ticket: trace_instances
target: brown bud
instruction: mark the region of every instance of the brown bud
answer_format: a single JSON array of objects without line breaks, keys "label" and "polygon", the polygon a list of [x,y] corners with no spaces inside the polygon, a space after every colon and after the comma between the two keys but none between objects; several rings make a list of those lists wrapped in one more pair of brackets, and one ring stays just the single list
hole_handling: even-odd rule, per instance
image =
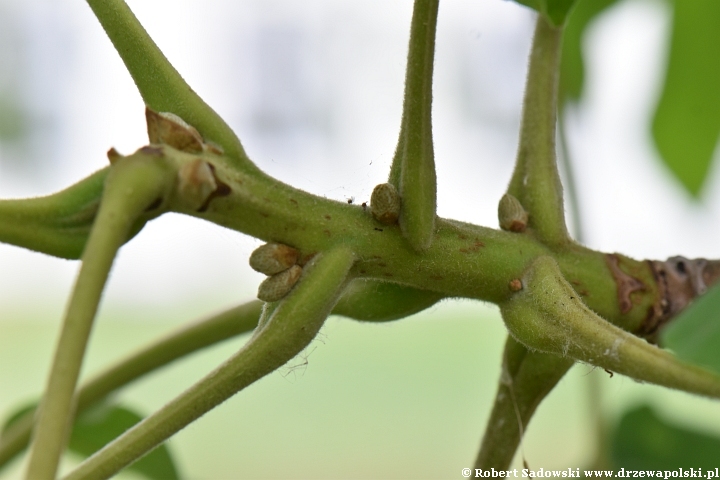
[{"label": "brown bud", "polygon": [[511,280],[509,284],[509,289],[514,292],[517,292],[523,289],[522,280],[516,278],[516,279]]},{"label": "brown bud", "polygon": [[178,171],[178,194],[183,203],[187,204],[194,210],[203,205],[211,194],[218,188],[212,169],[208,163],[200,159],[194,159],[191,161],[183,164]]},{"label": "brown bud", "polygon": [[201,153],[204,149],[203,139],[195,128],[191,126],[178,116],[172,113],[166,112],[156,112],[146,107],[146,117],[148,136],[151,144],[165,144],[182,151],[193,153]]},{"label": "brown bud", "polygon": [[257,297],[261,300],[267,302],[272,302],[280,300],[286,296],[292,289],[302,274],[302,268],[296,264],[282,272],[269,277],[259,285]]},{"label": "brown bud", "polygon": [[109,161],[111,165],[113,164],[120,159],[123,158],[123,154],[122,156],[114,147],[109,150],[108,149],[107,156]]},{"label": "brown bud", "polygon": [[273,275],[279,273],[288,269],[297,263],[299,254],[297,250],[287,245],[275,243],[268,243],[258,248],[251,254],[249,262],[251,267],[257,271],[269,275]]},{"label": "brown bud", "polygon": [[498,208],[498,214],[500,226],[503,230],[515,232],[522,232],[526,229],[528,221],[528,215],[527,213],[517,198],[509,194],[504,194],[500,201]]},{"label": "brown bud", "polygon": [[370,209],[373,216],[379,222],[387,225],[391,225],[397,223],[399,217],[401,205],[401,198],[395,186],[389,183],[384,183],[376,186],[372,192]]}]

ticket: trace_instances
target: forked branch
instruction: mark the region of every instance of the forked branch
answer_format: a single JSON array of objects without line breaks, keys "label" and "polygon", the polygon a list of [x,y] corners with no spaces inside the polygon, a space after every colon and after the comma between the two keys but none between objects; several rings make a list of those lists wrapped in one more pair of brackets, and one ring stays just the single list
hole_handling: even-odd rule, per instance
[{"label": "forked branch", "polygon": [[500,306],[503,318],[510,332],[517,340],[533,350],[558,355],[623,374],[637,380],[720,399],[720,377],[704,369],[681,362],[673,355],[611,324],[589,309],[562,275],[555,260],[548,256],[543,256],[534,261],[522,278],[523,289]]},{"label": "forked branch", "polygon": [[555,142],[557,116],[558,84],[561,48],[562,28],[552,26],[543,15],[538,15],[531,53],[524,101],[519,144],[514,172],[507,192],[518,199],[529,215],[529,227],[541,241],[552,247],[563,245],[569,241],[569,235],[565,224],[562,187],[557,168]]},{"label": "forked branch", "polygon": [[86,0],[119,54],[135,82],[146,105],[158,112],[171,112],[193,125],[206,140],[214,143],[223,149],[229,161],[237,168],[247,173],[261,174],[260,170],[248,158],[238,138],[233,131],[221,117],[194,92],[160,50],[123,0]]},{"label": "forked branch", "polygon": [[278,303],[268,305],[252,338],[240,351],[211,373],[164,407],[138,424],[91,457],[67,476],[64,480],[80,480],[108,478],[152,449],[188,424],[250,384],[280,367],[297,355],[313,340],[344,289],[350,269],[355,259],[351,251],[340,248],[321,254],[304,268],[303,278],[287,297]]},{"label": "forked branch", "polygon": [[105,283],[117,251],[126,240],[134,224],[146,210],[160,210],[174,185],[174,174],[167,163],[151,154],[140,152],[119,162],[107,177],[100,207],[82,257],[83,262],[69,302],[35,430],[27,474],[27,478],[33,480],[51,480],[55,478],[57,466],[66,442],[74,414],[73,397],[87,342]]}]

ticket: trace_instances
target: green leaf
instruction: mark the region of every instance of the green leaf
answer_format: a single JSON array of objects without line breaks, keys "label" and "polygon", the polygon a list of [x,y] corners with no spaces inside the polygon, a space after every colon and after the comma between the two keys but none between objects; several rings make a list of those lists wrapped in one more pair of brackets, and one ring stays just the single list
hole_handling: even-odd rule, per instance
[{"label": "green leaf", "polygon": [[579,0],[569,16],[564,29],[562,50],[559,101],[563,103],[567,100],[579,100],[583,92],[585,69],[582,48],[582,40],[587,28],[597,16],[616,3],[618,0]]},{"label": "green leaf", "polygon": [[541,13],[555,26],[562,26],[577,0],[514,0],[518,3],[531,8]]},{"label": "green leaf", "polygon": [[2,438],[6,433],[9,429],[14,424],[23,417],[29,412],[34,410],[37,406],[37,402],[33,402],[28,404],[24,405],[13,412],[5,421],[0,431],[0,438]]},{"label": "green leaf", "polygon": [[714,471],[718,464],[718,452],[720,452],[720,438],[697,432],[670,424],[659,418],[649,406],[645,405],[626,412],[612,438],[612,458],[616,468],[640,470],[670,470],[680,468],[690,468]]},{"label": "green leaf", "polygon": [[[85,458],[90,456],[143,419],[140,415],[124,407],[106,404],[102,404],[81,414],[76,420],[68,447],[70,451],[80,455]],[[126,468],[153,480],[178,480],[179,476],[167,446],[163,444]],[[37,402],[32,402],[17,409],[4,423],[0,434],[0,438],[14,424],[28,412],[34,410],[37,406]]]},{"label": "green leaf", "polygon": [[432,306],[442,299],[443,295],[438,293],[414,288],[398,284],[367,279],[354,279],[346,288],[342,296],[333,309],[333,314],[345,316],[357,320],[375,322],[391,321],[412,315]]},{"label": "green leaf", "polygon": [[703,295],[697,299],[664,329],[661,336],[662,344],[675,352],[677,356],[689,362],[704,366],[720,373],[720,285],[716,285]]},{"label": "green leaf", "polygon": [[668,65],[665,82],[654,119],[652,129],[655,142],[664,162],[690,194],[697,197],[707,176],[720,131],[720,64],[717,60],[720,55],[720,2],[716,0],[674,1],[674,13]]},{"label": "green leaf", "polygon": [[[119,436],[134,425],[142,420],[142,416],[124,407],[109,405],[101,405],[82,414],[75,423],[69,445],[70,450],[84,457],[88,457]],[[163,480],[174,480],[179,478],[168,448],[163,444],[127,468],[132,471],[139,473],[150,479]]]}]

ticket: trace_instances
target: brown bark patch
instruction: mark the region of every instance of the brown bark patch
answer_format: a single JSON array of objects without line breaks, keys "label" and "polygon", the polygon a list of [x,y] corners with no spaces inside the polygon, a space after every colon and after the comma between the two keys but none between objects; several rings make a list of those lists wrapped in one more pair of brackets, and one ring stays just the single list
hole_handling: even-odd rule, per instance
[{"label": "brown bark patch", "polygon": [[633,305],[631,296],[634,292],[647,290],[645,284],[637,278],[631,276],[623,271],[620,267],[620,257],[615,254],[605,254],[606,262],[611,272],[617,286],[617,294],[620,310],[622,314],[626,314],[632,309]]},{"label": "brown bark patch", "polygon": [[720,275],[720,261],[709,261],[705,259],[689,259],[679,256],[669,258],[665,261],[647,261],[650,265],[658,286],[659,292],[658,299],[649,311],[639,333],[645,336],[653,335],[664,325],[691,303],[694,298],[704,293],[708,287],[717,282]]}]

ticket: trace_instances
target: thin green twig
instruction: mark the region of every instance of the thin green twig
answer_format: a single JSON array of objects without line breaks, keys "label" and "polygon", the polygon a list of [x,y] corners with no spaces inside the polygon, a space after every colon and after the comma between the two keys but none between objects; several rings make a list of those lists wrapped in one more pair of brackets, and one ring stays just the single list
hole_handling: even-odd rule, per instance
[{"label": "thin green twig", "polygon": [[[503,355],[502,370],[494,405],[489,418],[479,454],[474,467],[486,470],[493,468],[497,470],[507,470],[521,441],[520,431],[524,431],[539,404],[554,387],[572,365],[573,361],[567,358],[538,352],[532,352],[508,335]],[[518,427],[518,413],[523,423]]]},{"label": "thin green twig", "polygon": [[169,112],[177,115],[197,129],[204,139],[215,143],[224,149],[226,156],[234,166],[247,173],[257,175],[264,175],[248,158],[237,136],[222,118],[193,91],[152,40],[135,16],[123,0],[86,0],[122,59],[136,84],[146,105],[157,112]]},{"label": "thin green twig", "polygon": [[[254,300],[207,319],[181,328],[143,348],[96,375],[79,388],[77,394],[77,414],[82,413],[114,392],[144,375],[198,350],[252,330],[257,324],[262,308],[262,302]],[[357,279],[349,284],[333,310],[333,314],[364,321],[380,322],[403,318],[425,309],[436,303],[442,296],[434,292],[423,291],[400,285],[363,279]],[[25,448],[29,442],[36,409],[25,414],[4,431],[0,441],[0,469]]]},{"label": "thin green twig", "polygon": [[523,108],[519,146],[514,172],[507,192],[517,198],[529,214],[529,227],[544,243],[555,247],[565,245],[569,239],[564,216],[563,193],[557,167],[555,145],[559,70],[560,62],[562,29],[549,24],[543,15],[538,15],[530,59]]},{"label": "thin green twig", "polygon": [[[76,395],[77,414],[81,413],[105,398],[110,394],[144,375],[198,350],[252,330],[256,325],[262,309],[262,302],[255,300],[231,309],[210,318],[184,327],[128,356],[114,365],[96,375],[79,388]],[[0,438],[0,468],[26,447],[29,442],[35,413],[34,409],[21,417],[6,430]]]},{"label": "thin green twig", "polygon": [[30,480],[51,480],[55,478],[58,463],[67,440],[74,412],[73,397],[87,342],[105,283],[117,251],[126,240],[135,221],[158,197],[162,198],[171,187],[175,174],[158,158],[139,153],[120,162],[111,171],[107,178],[99,211],[82,257],[83,262],[69,302],[35,430],[26,478]]},{"label": "thin green twig", "polygon": [[267,319],[262,321],[253,336],[238,353],[175,399],[96,453],[67,476],[65,480],[84,480],[108,478],[149,451],[194,420],[258,379],[277,369],[303,350],[315,337],[342,292],[350,269],[354,261],[354,256],[351,251],[342,248],[321,254],[305,267],[306,271],[298,284],[284,300],[268,309]]},{"label": "thin green twig", "polygon": [[406,72],[405,93],[400,134],[388,181],[395,185],[400,193],[402,203],[400,222],[403,233],[415,250],[426,250],[432,242],[435,228],[437,186],[432,135],[432,120],[431,115],[433,66],[438,9],[439,0],[416,0],[414,6]]}]

